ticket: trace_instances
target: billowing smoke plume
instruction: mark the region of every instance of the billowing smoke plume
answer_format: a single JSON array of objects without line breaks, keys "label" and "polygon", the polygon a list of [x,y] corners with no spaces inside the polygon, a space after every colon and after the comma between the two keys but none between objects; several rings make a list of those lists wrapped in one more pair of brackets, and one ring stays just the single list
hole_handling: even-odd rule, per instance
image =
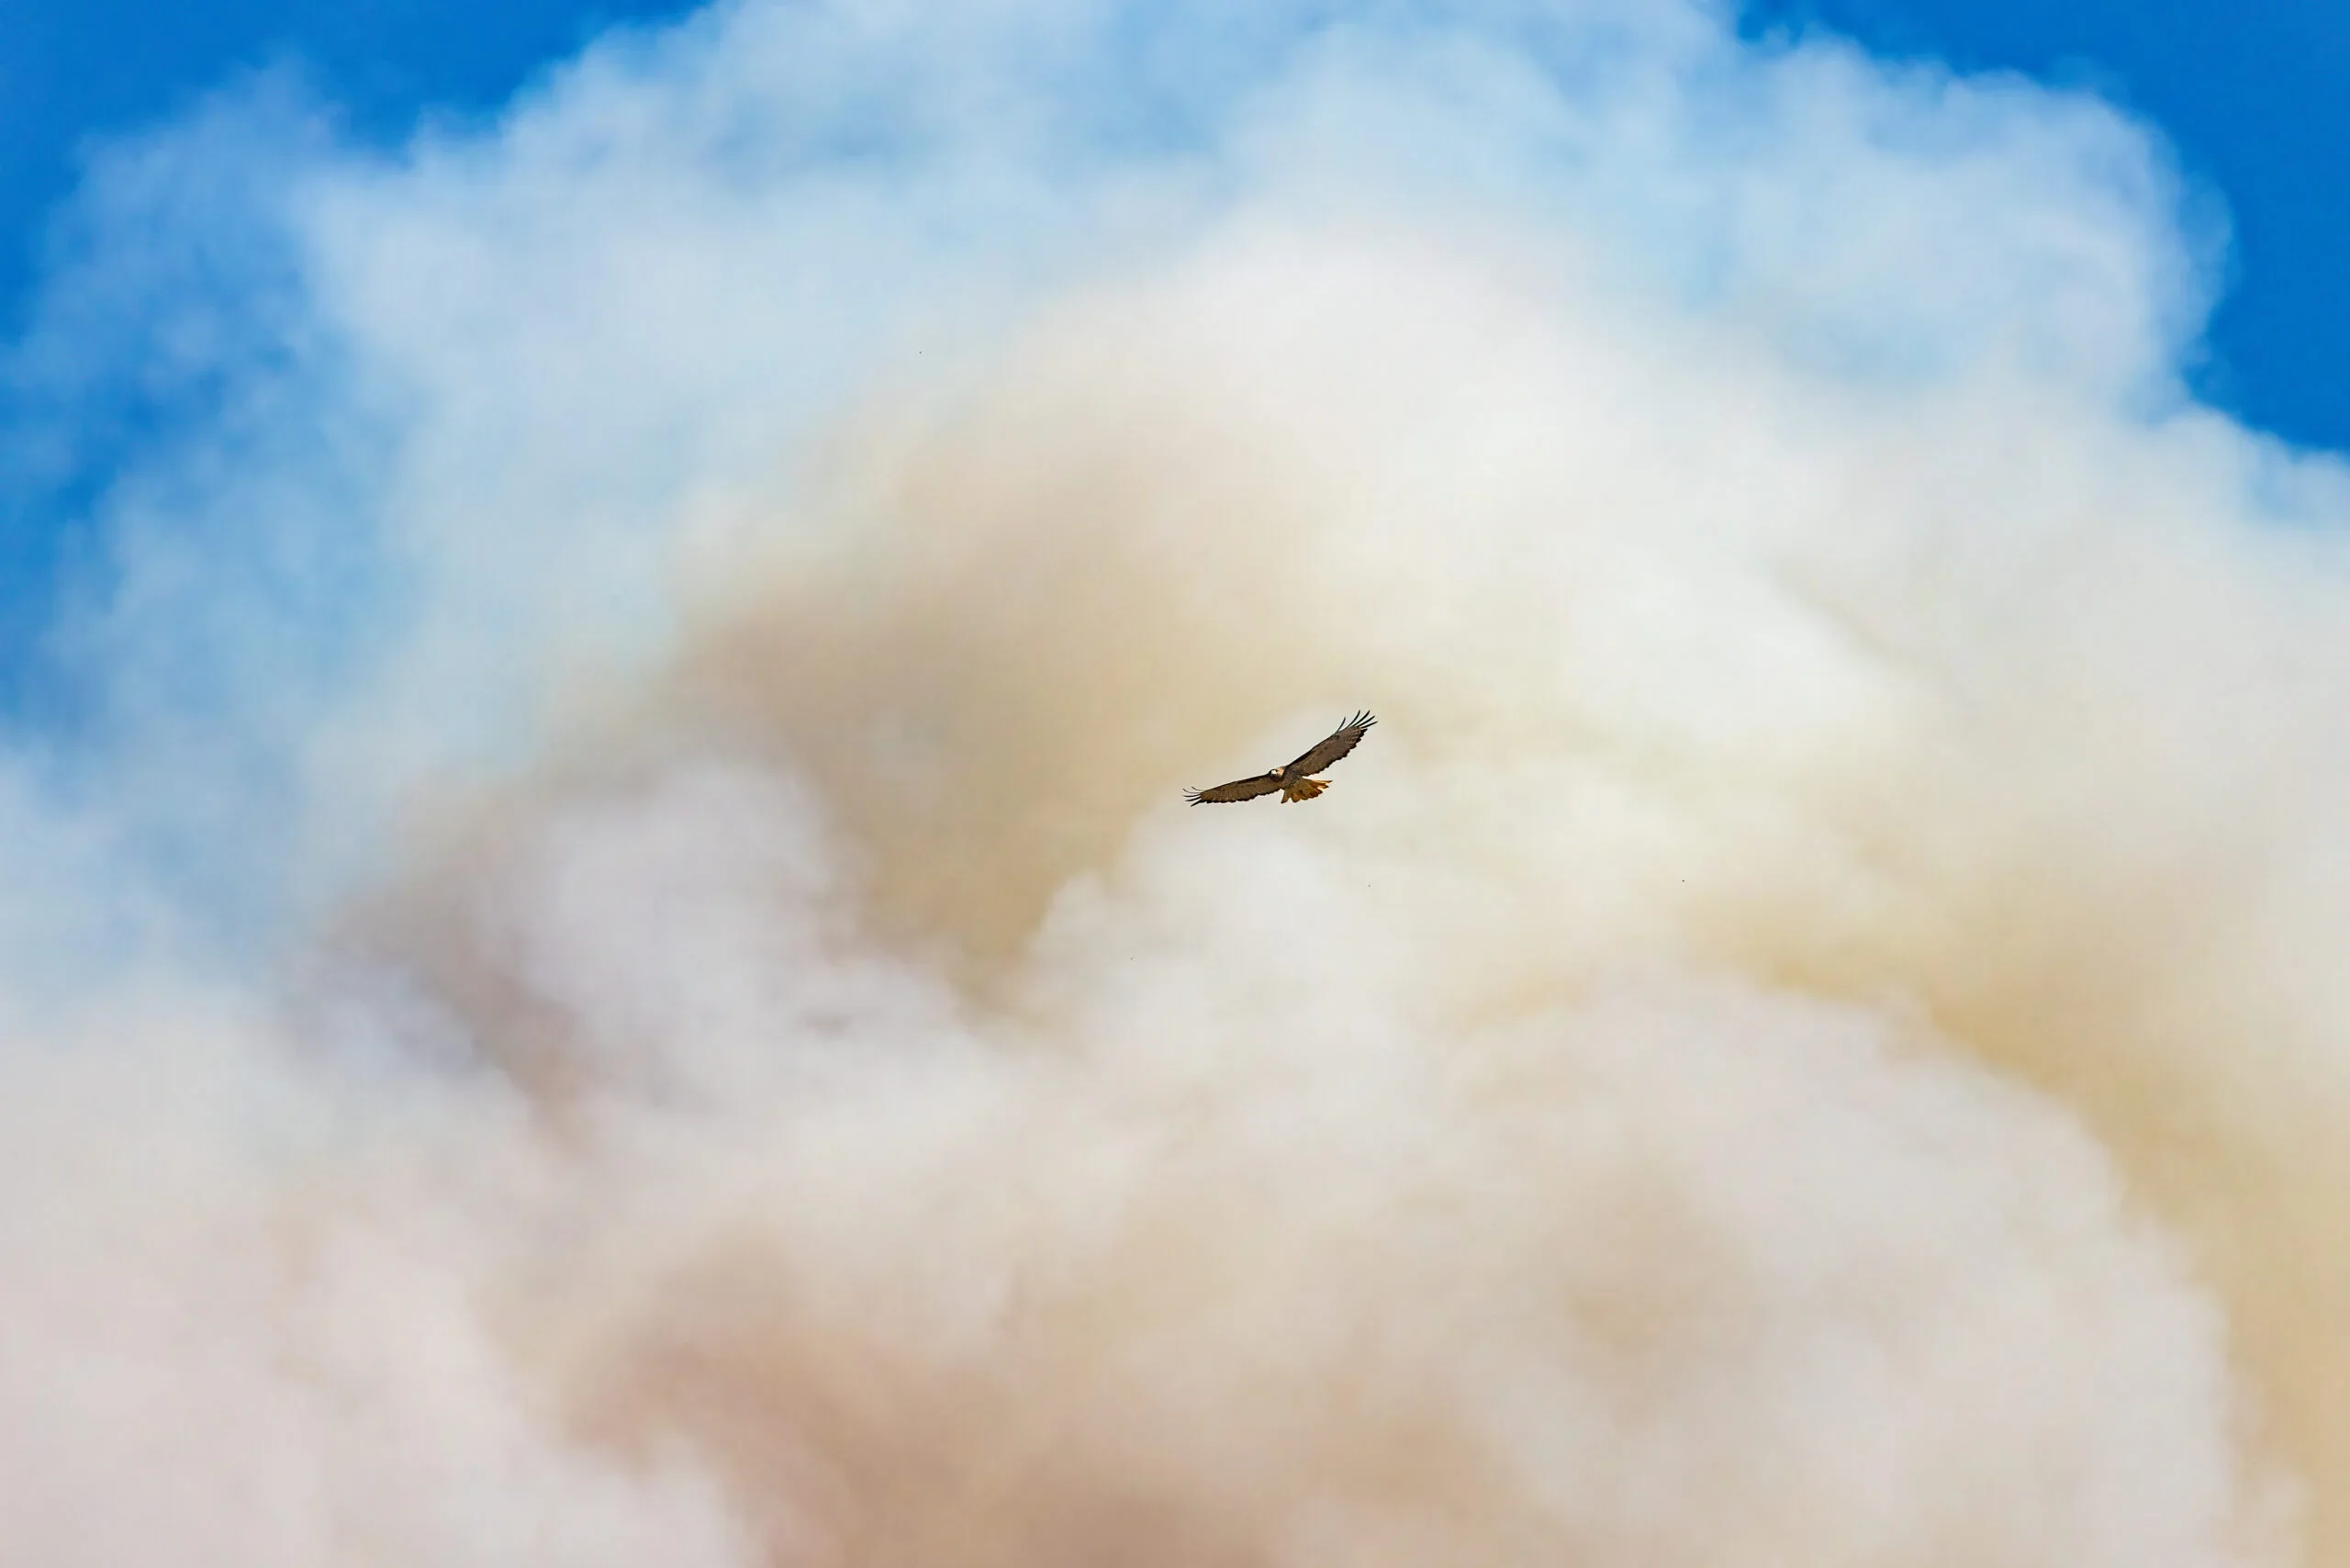
[{"label": "billowing smoke plume", "polygon": [[[591,51],[487,128],[432,131],[392,159],[346,151],[270,83],[100,162],[43,322],[16,357],[20,470],[104,461],[103,561],[60,612],[46,689],[72,722],[22,720],[1,765],[0,1558],[11,1563],[743,1565],[2032,1564],[2126,1568],[2350,1562],[2350,1057],[2348,489],[2333,462],[2288,454],[2195,405],[2177,378],[2203,308],[2201,252],[2157,148],[2096,103],[1873,64],[1831,41],[1742,43],[1707,8],[985,6],[934,18],[843,3],[736,6]],[[1178,791],[1282,761],[1359,705],[1382,721],[1316,803],[1187,810]]]}]

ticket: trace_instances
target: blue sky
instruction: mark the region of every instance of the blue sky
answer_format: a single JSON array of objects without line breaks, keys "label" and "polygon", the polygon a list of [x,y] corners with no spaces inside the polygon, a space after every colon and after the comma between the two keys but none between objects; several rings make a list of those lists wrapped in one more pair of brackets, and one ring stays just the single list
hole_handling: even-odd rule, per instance
[{"label": "blue sky", "polygon": [[[0,7],[0,332],[21,338],[37,296],[58,212],[78,185],[94,147],[187,116],[207,95],[264,69],[294,70],[336,111],[343,132],[362,141],[396,142],[427,117],[474,117],[493,111],[539,71],[611,27],[659,20],[692,8],[670,0],[509,0],[487,7],[449,0],[231,0],[184,8],[140,0],[7,0]],[[41,622],[73,499],[18,492],[0,498],[0,704],[22,696],[19,666]],[[81,476],[84,491],[104,485],[102,474]]]}]

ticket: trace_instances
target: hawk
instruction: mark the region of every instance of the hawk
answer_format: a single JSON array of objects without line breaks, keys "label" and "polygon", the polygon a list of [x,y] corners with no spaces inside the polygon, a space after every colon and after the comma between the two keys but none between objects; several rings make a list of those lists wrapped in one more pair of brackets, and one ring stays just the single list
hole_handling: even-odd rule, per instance
[{"label": "hawk", "polygon": [[1273,767],[1266,773],[1207,789],[1184,791],[1187,801],[1193,805],[1243,801],[1279,790],[1285,803],[1314,799],[1328,788],[1328,782],[1308,777],[1325,770],[1351,753],[1376,719],[1368,711],[1356,713],[1327,737],[1288,764]]}]

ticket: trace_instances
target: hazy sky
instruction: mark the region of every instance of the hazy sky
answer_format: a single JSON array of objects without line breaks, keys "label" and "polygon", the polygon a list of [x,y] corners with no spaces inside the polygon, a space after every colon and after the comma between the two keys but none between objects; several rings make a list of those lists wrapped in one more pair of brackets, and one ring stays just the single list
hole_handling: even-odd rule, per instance
[{"label": "hazy sky", "polygon": [[[2207,350],[2187,369],[2204,396],[2296,443],[2350,448],[2350,312],[2340,304],[2339,280],[2350,267],[2350,207],[2332,174],[2350,134],[2350,12],[2312,0],[2033,3],[2024,0],[1758,0],[1743,13],[1746,30],[1838,29],[1892,57],[1945,61],[1966,72],[2010,70],[2105,95],[2160,127],[2197,186],[2224,207],[2231,237],[2224,292],[2211,319]],[[392,148],[420,121],[492,118],[513,92],[607,28],[681,15],[688,6],[643,0],[576,6],[565,0],[524,0],[486,8],[434,0],[396,5],[241,0],[186,10],[121,0],[8,0],[0,50],[0,330],[23,331],[58,217],[95,145],[185,116],[200,98],[263,67],[298,70],[349,138]],[[54,572],[108,463],[102,452],[61,493],[40,478],[14,485],[0,520],[0,701],[23,701],[27,648],[47,616]]]},{"label": "hazy sky", "polygon": [[[6,364],[0,469],[12,511],[0,822],[0,1551],[47,1568],[889,1568],[1891,1564],[1944,1568],[2350,1568],[2350,466],[2215,403],[2204,325],[2236,272],[2203,151],[2152,123],[2162,73],[2002,73],[1922,15],[1775,30],[1694,0],[744,0],[616,34],[552,13],[456,59],[430,30],[253,21],[204,55],[22,28],[62,62],[145,62],[138,92],[60,114],[24,185],[54,217]],[[1359,706],[1381,721],[1315,801],[1190,808],[1181,791],[1288,758]]]},{"label": "hazy sky", "polygon": [[[2008,69],[2104,92],[2162,126],[2194,176],[2218,190],[2234,220],[2237,272],[2215,319],[2211,389],[2258,424],[2303,443],[2350,446],[2350,389],[2335,370],[2350,354],[2350,331],[2336,285],[2350,262],[2350,208],[2331,176],[2337,150],[2350,139],[2350,109],[2339,86],[2350,70],[2350,13],[2319,0],[2164,0],[2159,5],[2096,0],[2057,6],[2009,0],[1758,0],[1744,7],[1750,30],[1817,25],[1844,31],[1887,53],[1945,60],[1965,70]],[[118,0],[9,0],[0,71],[0,317],[17,323],[40,257],[44,223],[71,188],[87,140],[167,119],[241,71],[298,61],[361,136],[394,141],[421,115],[487,115],[539,70],[611,25],[677,16],[690,6],[641,0],[588,5],[528,0],[485,8],[435,0],[334,6],[309,0],[234,0],[188,10]]]}]

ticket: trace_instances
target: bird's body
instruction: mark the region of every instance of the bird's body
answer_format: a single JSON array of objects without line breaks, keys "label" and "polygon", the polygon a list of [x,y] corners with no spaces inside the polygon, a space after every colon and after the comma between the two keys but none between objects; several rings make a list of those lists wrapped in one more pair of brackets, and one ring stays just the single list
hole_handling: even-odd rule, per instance
[{"label": "bird's body", "polygon": [[1199,790],[1186,790],[1186,800],[1192,804],[1229,802],[1248,800],[1279,790],[1284,803],[1314,799],[1329,788],[1328,782],[1311,778],[1349,755],[1376,719],[1366,711],[1354,715],[1330,735],[1288,764],[1277,766],[1260,775]]}]

